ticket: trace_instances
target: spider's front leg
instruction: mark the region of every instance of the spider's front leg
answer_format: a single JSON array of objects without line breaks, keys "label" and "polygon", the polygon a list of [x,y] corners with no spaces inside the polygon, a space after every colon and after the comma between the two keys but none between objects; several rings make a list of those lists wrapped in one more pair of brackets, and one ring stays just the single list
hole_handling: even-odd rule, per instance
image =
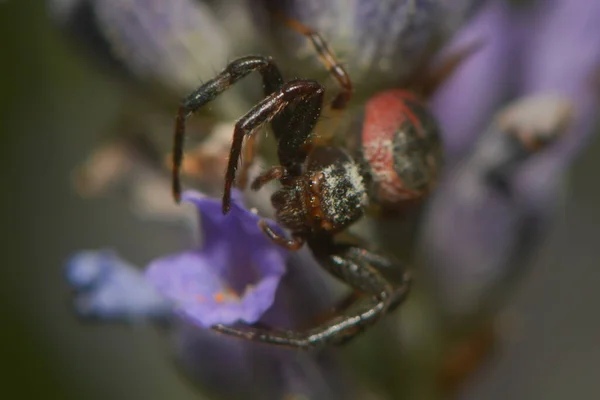
[{"label": "spider's front leg", "polygon": [[337,315],[315,327],[304,331],[280,330],[252,327],[236,328],[218,324],[212,328],[216,331],[244,339],[276,345],[298,348],[308,348],[345,343],[374,323],[388,311],[398,306],[406,296],[410,282],[410,276],[408,272],[379,255],[357,247],[333,244],[329,239],[316,242],[312,239],[309,243],[316,257],[329,272],[346,282],[361,294],[356,300],[350,303]]},{"label": "spider's front leg", "polygon": [[299,79],[295,79],[283,84],[281,88],[264,99],[255,106],[235,124],[232,144],[225,179],[225,184],[223,198],[223,214],[227,213],[230,209],[231,191],[235,178],[242,149],[244,137],[253,135],[260,128],[285,112],[288,106],[296,105],[293,113],[284,118],[288,129],[283,133],[277,134],[279,158],[282,166],[294,174],[298,172],[306,156],[300,150],[308,139],[319,116],[324,94],[324,87],[316,81]]},{"label": "spider's front leg", "polygon": [[[185,122],[189,116],[211,101],[235,83],[252,72],[257,71],[262,75],[265,95],[269,95],[281,88],[283,81],[280,71],[271,58],[262,56],[246,56],[230,62],[225,69],[215,77],[202,85],[183,100],[178,110],[176,118],[173,142],[172,192],[175,199],[179,201],[181,192],[180,175],[180,170],[183,157],[183,147],[185,132]],[[281,123],[286,123],[284,119]]]},{"label": "spider's front leg", "polygon": [[322,63],[338,83],[340,87],[340,92],[336,95],[331,104],[331,108],[338,111],[345,109],[352,97],[354,90],[352,82],[347,71],[337,59],[334,53],[325,40],[318,32],[296,20],[280,13],[276,13],[276,16],[283,20],[287,26],[305,36],[312,44]]}]

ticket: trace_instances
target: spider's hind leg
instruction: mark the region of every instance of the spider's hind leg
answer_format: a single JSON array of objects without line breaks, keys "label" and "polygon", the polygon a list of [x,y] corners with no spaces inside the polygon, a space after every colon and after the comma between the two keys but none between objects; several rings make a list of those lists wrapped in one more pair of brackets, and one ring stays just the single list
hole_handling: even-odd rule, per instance
[{"label": "spider's hind leg", "polygon": [[362,294],[351,299],[354,300],[345,305],[341,312],[316,327],[302,331],[269,329],[264,327],[254,327],[236,328],[218,324],[212,328],[216,331],[243,339],[271,344],[296,348],[308,348],[342,344],[350,340],[377,321],[382,315],[402,302],[408,291],[410,280],[408,272],[399,270],[397,265],[390,263],[387,259],[363,249],[349,246],[331,244],[333,252],[320,254],[320,250],[327,248],[318,246],[315,254],[325,268],[334,275],[349,284]]},{"label": "spider's hind leg", "polygon": [[320,33],[292,18],[290,18],[280,13],[275,14],[286,23],[287,26],[305,36],[312,44],[322,63],[337,82],[340,88],[339,92],[334,98],[331,104],[333,110],[344,110],[352,97],[354,89],[349,74],[338,60],[334,53]]}]

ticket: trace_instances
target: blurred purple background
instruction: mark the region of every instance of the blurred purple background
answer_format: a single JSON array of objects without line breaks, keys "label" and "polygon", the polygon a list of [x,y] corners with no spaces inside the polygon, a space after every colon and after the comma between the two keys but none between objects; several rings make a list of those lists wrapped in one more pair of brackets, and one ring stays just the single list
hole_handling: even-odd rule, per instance
[{"label": "blurred purple background", "polygon": [[[68,287],[63,281],[62,268],[67,257],[76,249],[115,246],[128,249],[128,259],[143,265],[155,256],[177,250],[182,242],[177,230],[170,231],[162,225],[137,220],[125,202],[112,197],[83,201],[74,191],[69,178],[72,171],[103,139],[113,120],[131,98],[123,88],[93,70],[67,47],[51,28],[41,1],[17,2],[0,2],[0,47],[3,55],[0,64],[0,125],[4,190],[1,203],[5,261],[0,277],[4,287],[0,295],[4,319],[3,372],[5,391],[16,398],[107,399],[135,398],[154,399],[197,399],[193,385],[180,376],[169,361],[170,346],[154,329],[83,325],[74,318],[68,307]],[[597,228],[600,224],[600,189],[595,172],[600,168],[600,144],[594,140],[571,169],[569,184],[564,190],[565,204],[556,217],[542,247],[536,252],[530,271],[516,287],[514,296],[506,308],[507,334],[498,355],[475,376],[462,395],[466,399],[592,398],[600,392],[597,370],[600,363],[600,320],[596,311],[600,296],[596,287],[600,279]]]}]

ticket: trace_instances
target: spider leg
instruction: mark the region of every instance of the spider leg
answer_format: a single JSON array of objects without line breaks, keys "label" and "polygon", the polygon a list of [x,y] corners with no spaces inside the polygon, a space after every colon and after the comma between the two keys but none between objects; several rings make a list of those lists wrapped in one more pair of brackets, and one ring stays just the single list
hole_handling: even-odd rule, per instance
[{"label": "spider leg", "polygon": [[308,242],[313,253],[327,271],[360,292],[374,296],[386,301],[390,310],[396,308],[404,299],[410,286],[411,276],[407,269],[396,261],[354,245],[333,243],[317,238]]},{"label": "spider leg", "polygon": [[374,323],[386,306],[373,298],[362,298],[362,302],[354,303],[354,311],[331,319],[319,326],[302,332],[290,330],[276,330],[264,327],[259,328],[251,327],[237,328],[219,324],[212,327],[215,331],[242,339],[287,347],[307,349],[317,347],[325,346],[329,344],[342,344],[359,333],[367,326]]},{"label": "spider leg", "polygon": [[313,328],[304,331],[284,330],[273,330],[255,327],[236,328],[218,324],[211,328],[215,331],[248,340],[295,348],[308,348],[345,343],[374,323],[385,313],[402,302],[408,291],[410,280],[408,272],[399,270],[398,266],[383,257],[360,248],[343,245],[334,245],[330,242],[324,245],[320,243],[310,243],[315,255],[329,272],[341,279],[363,294],[355,301],[349,303],[342,313]]},{"label": "spider leg", "polygon": [[284,21],[287,26],[308,38],[312,44],[320,59],[333,77],[338,83],[341,89],[332,102],[331,107],[334,110],[343,110],[351,99],[353,92],[353,85],[348,73],[336,58],[333,52],[324,39],[320,34],[309,27],[294,19],[288,17],[279,12],[275,14]]},{"label": "spider leg", "polygon": [[183,155],[183,148],[185,132],[185,123],[187,118],[206,104],[214,99],[236,82],[254,71],[258,71],[261,75],[263,80],[265,95],[269,95],[279,89],[283,83],[283,78],[278,68],[271,58],[262,56],[246,56],[233,61],[220,73],[214,78],[202,85],[183,100],[179,107],[176,118],[174,131],[173,148],[172,189],[174,198],[179,201],[181,192],[180,171]]},{"label": "spider leg", "polygon": [[244,138],[253,134],[265,124],[271,121],[283,112],[291,105],[295,105],[294,113],[290,117],[288,127],[278,139],[278,149],[281,163],[287,170],[298,171],[306,156],[300,149],[309,137],[315,124],[319,117],[325,89],[316,81],[296,79],[283,84],[280,89],[268,96],[256,105],[236,123],[234,130],[233,137],[225,179],[225,184],[223,198],[223,213],[227,213],[230,209],[231,191],[235,178]]},{"label": "spider leg", "polygon": [[295,236],[291,239],[287,239],[286,237],[281,235],[276,232],[269,226],[265,220],[259,220],[259,226],[270,240],[276,244],[282,246],[291,251],[295,251],[301,248],[304,243],[305,243],[305,239],[299,236]]},{"label": "spider leg", "polygon": [[261,189],[264,185],[273,180],[279,179],[279,180],[288,178],[289,173],[285,167],[281,166],[276,166],[271,168],[255,178],[251,186],[252,190],[257,191]]},{"label": "spider leg", "polygon": [[257,141],[257,135],[252,135],[254,136],[249,137],[244,147],[244,154],[242,158],[242,167],[241,165],[237,186],[242,189],[245,189],[247,184],[249,171],[252,164],[254,160],[256,152]]}]

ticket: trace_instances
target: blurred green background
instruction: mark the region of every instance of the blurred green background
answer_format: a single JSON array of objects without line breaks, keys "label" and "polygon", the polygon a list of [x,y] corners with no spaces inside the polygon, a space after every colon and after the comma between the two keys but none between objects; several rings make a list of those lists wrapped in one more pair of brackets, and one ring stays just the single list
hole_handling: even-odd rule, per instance
[{"label": "blurred green background", "polygon": [[[126,257],[141,264],[154,255],[177,246],[177,239],[164,230],[136,220],[124,203],[114,199],[81,200],[72,190],[69,179],[71,171],[100,141],[125,101],[123,90],[75,54],[52,29],[42,1],[0,1],[0,124],[2,188],[1,205],[4,261],[0,274],[0,302],[3,320],[0,362],[2,366],[0,392],[3,398],[32,399],[42,397],[46,399],[184,399],[199,398],[193,387],[172,368],[167,342],[153,328],[82,325],[70,314],[68,306],[69,291],[62,278],[63,261],[76,249],[110,246],[129,250]],[[463,395],[465,399],[533,399],[596,398],[600,393],[600,318],[598,314],[600,275],[599,261],[600,189],[596,172],[600,167],[600,143],[596,139],[573,167],[565,203],[525,279],[519,286],[508,308],[511,322],[499,355],[475,376]]]}]

